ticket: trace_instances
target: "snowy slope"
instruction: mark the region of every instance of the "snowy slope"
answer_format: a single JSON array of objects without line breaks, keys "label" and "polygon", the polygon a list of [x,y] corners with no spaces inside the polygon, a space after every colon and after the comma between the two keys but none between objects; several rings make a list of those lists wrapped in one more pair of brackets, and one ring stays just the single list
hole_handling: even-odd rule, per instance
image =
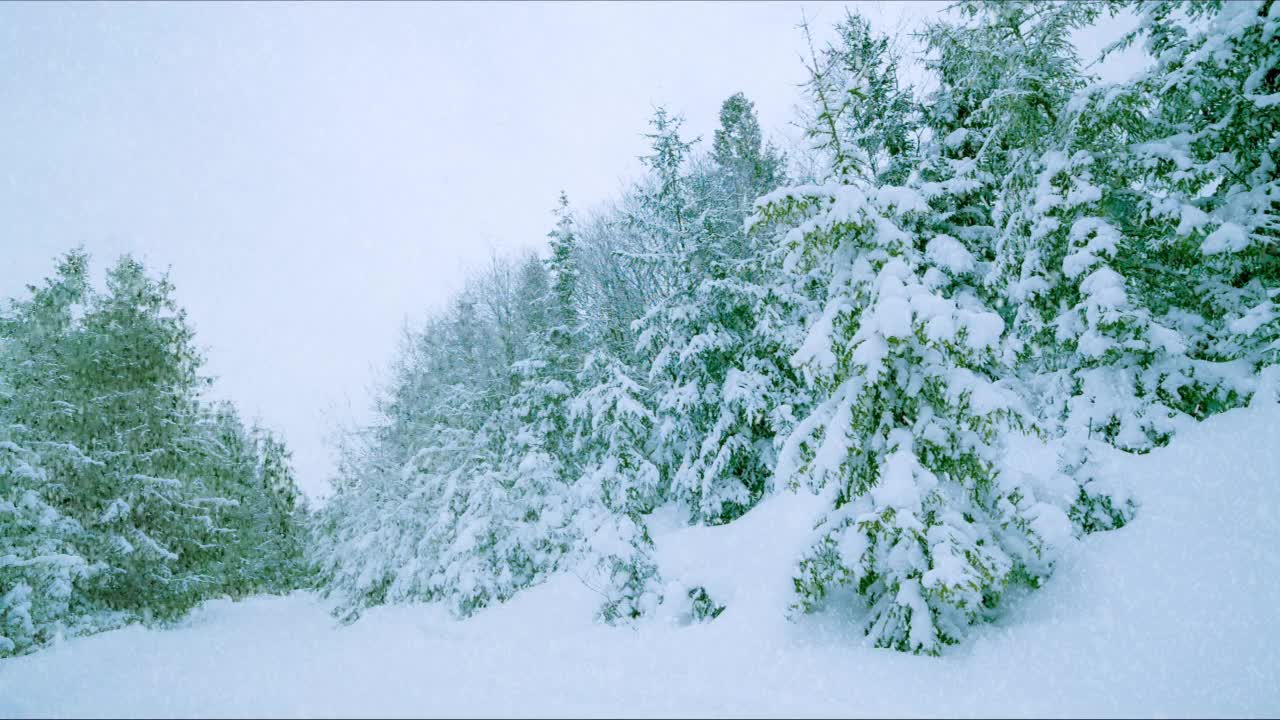
[{"label": "snowy slope", "polygon": [[1068,556],[1046,588],[1031,595],[998,625],[981,628],[972,640],[934,659],[866,648],[855,630],[835,615],[786,622],[787,573],[805,537],[812,499],[785,496],[770,500],[731,527],[668,529],[657,536],[666,577],[702,583],[729,608],[713,623],[685,627],[661,618],[633,629],[604,627],[589,622],[598,599],[573,576],[561,577],[463,623],[450,620],[438,607],[379,608],[351,627],[336,627],[324,603],[307,594],[207,604],[181,629],[159,632],[134,627],[75,641],[31,656],[0,661],[0,717],[35,716],[666,715],[997,715],[1276,716],[1280,709],[1280,404],[1234,411],[1183,431],[1169,448],[1118,461],[1143,503],[1137,520],[1122,530],[1091,537]]}]

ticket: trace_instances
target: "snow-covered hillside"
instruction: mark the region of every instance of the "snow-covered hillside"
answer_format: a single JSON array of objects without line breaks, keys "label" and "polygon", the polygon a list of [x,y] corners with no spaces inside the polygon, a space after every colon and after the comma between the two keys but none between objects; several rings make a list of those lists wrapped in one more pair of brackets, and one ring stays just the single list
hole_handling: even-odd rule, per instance
[{"label": "snow-covered hillside", "polygon": [[132,627],[65,643],[48,651],[0,661],[0,716],[282,716],[815,715],[1274,716],[1280,713],[1280,618],[1275,614],[1280,585],[1280,404],[1236,410],[1183,429],[1171,445],[1145,456],[1122,456],[1117,467],[1131,481],[1142,504],[1137,519],[1122,530],[1091,535],[1067,557],[1046,587],[1018,602],[998,625],[980,627],[971,639],[935,659],[864,647],[862,633],[835,613],[783,620],[791,562],[806,530],[789,520],[812,517],[802,497],[775,496],[732,525],[659,531],[656,537],[664,578],[696,578],[729,607],[712,623],[688,626],[660,616],[631,627],[611,627],[589,620],[599,599],[575,577],[563,575],[460,623],[435,605],[375,608],[352,626],[339,626],[312,595],[208,603],[178,629],[164,632]]}]

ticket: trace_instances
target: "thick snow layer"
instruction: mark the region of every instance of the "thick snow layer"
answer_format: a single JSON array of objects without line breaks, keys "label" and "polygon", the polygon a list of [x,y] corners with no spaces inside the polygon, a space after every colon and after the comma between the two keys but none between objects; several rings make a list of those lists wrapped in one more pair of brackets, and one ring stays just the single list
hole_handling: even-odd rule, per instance
[{"label": "thick snow layer", "polygon": [[1280,713],[1280,447],[1280,404],[1238,410],[1183,430],[1169,448],[1118,461],[1142,502],[1138,519],[1122,530],[1092,536],[1072,551],[1045,588],[1026,597],[1001,623],[980,629],[970,641],[934,659],[863,647],[858,630],[839,611],[791,622],[784,620],[790,564],[803,548],[819,501],[805,496],[779,495],[731,526],[715,528],[654,527],[665,576],[676,586],[699,584],[728,609],[712,623],[683,626],[673,612],[635,628],[609,628],[589,621],[598,599],[573,576],[563,576],[464,622],[452,621],[437,607],[406,606],[377,609],[352,626],[339,626],[326,614],[327,604],[308,594],[208,604],[176,630],[158,631],[133,627],[72,641],[35,655],[0,661],[0,716],[376,716],[717,715],[1275,716]]}]

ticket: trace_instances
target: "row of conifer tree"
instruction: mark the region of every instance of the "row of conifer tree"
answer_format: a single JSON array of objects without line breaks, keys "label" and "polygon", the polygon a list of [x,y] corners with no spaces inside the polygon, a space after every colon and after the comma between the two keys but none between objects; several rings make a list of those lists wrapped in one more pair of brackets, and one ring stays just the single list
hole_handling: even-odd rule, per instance
[{"label": "row of conifer tree", "polygon": [[267,430],[245,424],[232,405],[204,400],[207,383],[190,328],[166,278],[153,276],[136,260],[123,256],[106,274],[105,290],[93,287],[88,256],[76,250],[60,260],[55,274],[20,300],[11,301],[0,315],[0,657],[21,653],[65,637],[113,628],[132,621],[169,622],[207,598],[284,591],[305,581],[306,509],[294,482],[287,448]]},{"label": "row of conifer tree", "polygon": [[[879,36],[855,13],[838,23],[831,43],[813,50],[799,118],[808,143],[787,159],[762,136],[751,101],[738,94],[725,101],[709,147],[683,135],[680,118],[660,108],[652,118],[645,174],[613,203],[576,216],[562,197],[549,256],[493,262],[442,313],[408,336],[382,398],[379,421],[348,437],[336,497],[319,513],[314,557],[324,586],[352,616],[371,604],[412,600],[441,601],[465,616],[569,568],[604,595],[600,618],[623,622],[675,602],[691,619],[716,613],[722,606],[701,587],[673,588],[661,577],[646,519],[656,508],[675,505],[689,524],[730,524],[774,493],[812,491],[825,499],[808,552],[795,559],[795,611],[815,610],[838,588],[857,597],[857,612],[872,643],[932,654],[999,612],[1010,588],[1040,585],[1063,549],[1087,532],[1124,525],[1138,506],[1099,460],[1114,448],[1140,453],[1167,441],[1181,418],[1199,418],[1247,401],[1263,368],[1277,360],[1280,119],[1280,3],[1266,2],[966,2],[919,30],[929,91],[904,86],[894,39]],[[1149,67],[1123,83],[1103,84],[1090,77],[1071,36],[1120,15],[1135,23],[1120,45],[1145,47]],[[1056,469],[1032,474],[1009,461],[1008,444],[1030,437],[1050,445],[1060,458]]]},{"label": "row of conifer tree", "polygon": [[[808,550],[794,560],[794,611],[813,611],[840,590],[876,645],[933,654],[1001,611],[1011,589],[1043,583],[1063,550],[1088,532],[1118,528],[1141,509],[1103,462],[1113,452],[1145,452],[1168,441],[1179,424],[1248,402],[1280,357],[1280,51],[1280,3],[1159,0],[1137,3],[965,2],[919,30],[923,55],[905,59],[855,13],[836,25],[831,42],[812,49],[799,117],[807,143],[787,157],[763,137],[752,103],[740,94],[725,100],[709,148],[682,133],[682,119],[660,108],[652,119],[644,174],[610,204],[578,213],[561,197],[548,254],[497,260],[471,278],[449,307],[406,335],[371,424],[344,435],[332,498],[313,514],[300,508],[282,445],[263,430],[246,429],[229,407],[204,404],[197,358],[168,286],[126,259],[112,270],[105,295],[87,289],[83,256],[70,255],[55,278],[7,311],[0,333],[0,626],[5,651],[142,616],[173,617],[202,598],[316,584],[349,619],[375,604],[420,600],[444,602],[463,617],[568,570],[602,593],[600,620],[628,623],[674,605],[691,619],[713,619],[724,607],[701,587],[675,587],[662,577],[647,524],[656,508],[674,508],[689,524],[730,524],[779,492],[817,493],[823,500]],[[1119,45],[1145,48],[1148,66],[1123,83],[1102,84],[1089,75],[1071,36],[1122,14],[1135,24]],[[1032,474],[1010,461],[1010,446],[1030,440],[1054,449],[1057,467]],[[902,84],[900,65],[918,61],[928,76],[928,92]]]}]

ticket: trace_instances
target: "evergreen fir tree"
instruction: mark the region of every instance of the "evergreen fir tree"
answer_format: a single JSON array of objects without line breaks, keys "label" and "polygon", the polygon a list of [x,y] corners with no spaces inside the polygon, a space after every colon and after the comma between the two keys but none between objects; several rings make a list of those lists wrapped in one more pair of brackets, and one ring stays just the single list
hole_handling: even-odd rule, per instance
[{"label": "evergreen fir tree", "polygon": [[[223,593],[238,595],[294,587],[296,560],[263,551],[264,547],[301,534],[297,518],[267,503],[268,491],[256,474],[253,453],[233,412],[207,408],[200,395],[206,384],[189,327],[166,278],[152,278],[141,264],[126,256],[108,270],[106,292],[96,292],[88,282],[88,256],[77,250],[61,260],[54,277],[9,307],[0,323],[0,419],[4,450],[0,462],[0,539],[1,653],[22,652],[58,637],[96,631],[134,620],[172,620],[201,600]],[[291,476],[274,471],[272,492],[279,498],[296,492]]]}]

